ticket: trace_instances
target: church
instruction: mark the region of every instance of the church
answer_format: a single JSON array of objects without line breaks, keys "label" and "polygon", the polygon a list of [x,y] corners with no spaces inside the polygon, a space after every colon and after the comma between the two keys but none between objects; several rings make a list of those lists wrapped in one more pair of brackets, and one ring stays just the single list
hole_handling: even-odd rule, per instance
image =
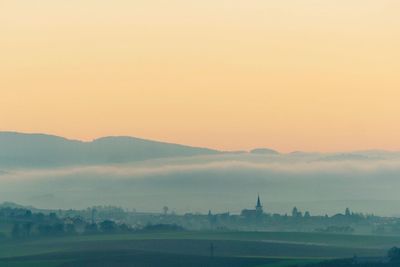
[{"label": "church", "polygon": [[264,212],[263,213],[263,208],[261,204],[260,197],[258,194],[257,202],[255,208],[256,209],[243,209],[241,213],[241,216],[248,218],[255,218],[261,216]]}]

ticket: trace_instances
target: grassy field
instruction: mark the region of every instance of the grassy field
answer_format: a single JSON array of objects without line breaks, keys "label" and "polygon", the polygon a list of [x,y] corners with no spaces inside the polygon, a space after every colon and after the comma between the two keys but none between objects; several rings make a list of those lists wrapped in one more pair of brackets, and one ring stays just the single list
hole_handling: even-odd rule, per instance
[{"label": "grassy field", "polygon": [[[383,256],[389,247],[400,245],[400,237],[337,235],[310,233],[265,232],[173,232],[159,233],[142,233],[119,235],[108,235],[74,236],[13,241],[0,241],[0,266],[95,266],[218,266],[261,267],[266,266],[279,267],[288,266],[333,258],[343,258],[352,257],[355,253],[359,256]],[[209,258],[211,242],[215,248],[215,258]]]}]

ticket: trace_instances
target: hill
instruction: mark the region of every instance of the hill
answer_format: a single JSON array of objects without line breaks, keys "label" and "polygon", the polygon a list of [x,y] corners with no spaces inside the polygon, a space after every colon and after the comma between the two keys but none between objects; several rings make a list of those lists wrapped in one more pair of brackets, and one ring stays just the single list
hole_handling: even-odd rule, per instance
[{"label": "hill", "polygon": [[84,142],[75,140],[71,140],[57,136],[41,134],[28,134],[12,132],[0,132],[0,167],[15,167],[20,168],[73,166],[71,165],[103,164],[122,163],[152,159],[170,157],[175,157],[218,154],[219,151],[208,149],[153,141],[131,137],[120,136],[118,137],[105,137],[89,142]]}]

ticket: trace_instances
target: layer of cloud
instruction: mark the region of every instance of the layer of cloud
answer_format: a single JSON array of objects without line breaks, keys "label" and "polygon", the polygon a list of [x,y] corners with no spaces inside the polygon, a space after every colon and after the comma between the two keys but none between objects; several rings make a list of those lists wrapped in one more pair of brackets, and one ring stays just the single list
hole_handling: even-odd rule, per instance
[{"label": "layer of cloud", "polygon": [[14,170],[10,172],[0,171],[0,180],[6,180],[13,179],[17,180],[51,178],[55,178],[64,176],[85,175],[92,174],[93,176],[102,175],[118,178],[129,178],[163,175],[168,175],[176,173],[187,173],[203,171],[215,171],[250,170],[289,174],[333,173],[338,174],[344,173],[348,174],[353,172],[358,174],[367,173],[378,173],[382,171],[400,172],[400,159],[353,160],[327,161],[320,160],[276,158],[260,162],[260,158],[220,157],[202,157],[196,163],[196,159],[166,160],[150,161],[141,163],[117,165],[87,166],[47,169],[19,170]]}]

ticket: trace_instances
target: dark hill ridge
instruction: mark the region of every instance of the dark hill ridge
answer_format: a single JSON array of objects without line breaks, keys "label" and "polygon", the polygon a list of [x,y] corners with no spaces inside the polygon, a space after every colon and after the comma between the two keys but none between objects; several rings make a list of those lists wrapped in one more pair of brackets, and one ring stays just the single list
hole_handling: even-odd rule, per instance
[{"label": "dark hill ridge", "polygon": [[146,140],[138,138],[128,137],[106,137],[95,140],[91,142],[85,142],[74,140],[70,140],[57,136],[41,134],[28,134],[12,132],[0,132],[0,167],[52,167],[88,164],[101,164],[120,163],[167,157],[175,157],[218,154],[222,152],[214,150],[167,143]]},{"label": "dark hill ridge", "polygon": [[253,159],[266,160],[270,160],[275,156],[281,160],[307,160],[311,162],[318,161],[359,161],[393,159],[400,159],[400,152],[396,151],[390,151],[372,150],[341,153],[319,153],[297,152],[286,154],[282,154],[277,151],[267,148],[257,148],[250,151],[233,151],[229,152],[162,142],[148,140],[125,136],[104,137],[88,142],[68,139],[52,135],[40,134],[31,134],[12,132],[0,132],[0,176],[8,172],[10,168],[38,168],[61,167],[81,165],[97,165],[134,162],[146,160],[179,157],[218,155],[228,154],[231,156],[236,156],[238,160],[249,160]]},{"label": "dark hill ridge", "polygon": [[251,149],[250,153],[255,154],[272,155],[279,155],[279,152],[276,151],[268,148],[257,148],[252,150]]}]

